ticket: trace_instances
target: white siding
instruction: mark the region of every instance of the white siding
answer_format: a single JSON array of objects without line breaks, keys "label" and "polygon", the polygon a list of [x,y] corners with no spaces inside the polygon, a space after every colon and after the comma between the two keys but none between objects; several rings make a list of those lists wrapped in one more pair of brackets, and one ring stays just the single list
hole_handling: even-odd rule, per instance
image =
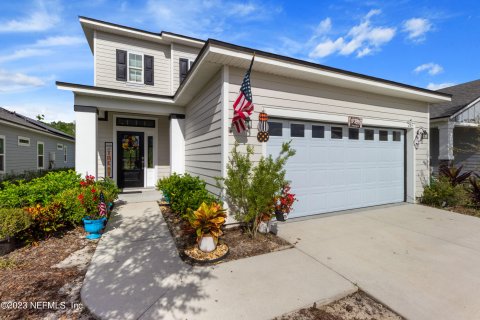
[{"label": "white siding", "polygon": [[177,44],[173,44],[173,80],[173,95],[178,88],[180,84],[179,79],[180,81],[179,59],[184,58],[194,61],[197,57],[200,50],[199,48],[191,47],[186,46]]},{"label": "white siding", "polygon": [[185,164],[186,172],[198,176],[207,182],[207,187],[210,192],[218,194],[215,178],[221,176],[221,134],[222,120],[221,111],[222,107],[221,94],[221,78],[219,72],[200,92],[186,108],[185,139],[185,154],[186,159]]},{"label": "white siding", "polygon": [[[258,160],[262,155],[263,147],[256,139],[258,114],[264,108],[270,108],[294,111],[307,111],[315,113],[338,115],[357,116],[365,118],[392,121],[400,121],[406,123],[411,119],[416,127],[429,128],[428,104],[397,98],[389,97],[304,81],[290,79],[277,76],[253,72],[251,77],[252,91],[255,107],[255,114],[251,117],[253,121],[252,129],[248,138],[244,136],[240,137],[230,134],[229,140],[230,150],[236,140],[243,143],[247,142],[255,147],[254,160]],[[428,140],[425,140],[416,151],[416,195],[420,196],[423,191],[423,185],[428,179]],[[230,74],[229,105],[232,105],[238,94],[245,70],[230,68]],[[229,112],[230,124],[233,111],[230,107]]]},{"label": "white siding", "polygon": [[[146,93],[169,95],[171,91],[170,46],[164,45],[142,40],[96,31],[95,58],[96,64],[95,68],[96,76],[96,86],[125,90],[136,91]],[[135,84],[116,80],[116,49],[119,49],[154,56],[154,86],[139,84]]]}]

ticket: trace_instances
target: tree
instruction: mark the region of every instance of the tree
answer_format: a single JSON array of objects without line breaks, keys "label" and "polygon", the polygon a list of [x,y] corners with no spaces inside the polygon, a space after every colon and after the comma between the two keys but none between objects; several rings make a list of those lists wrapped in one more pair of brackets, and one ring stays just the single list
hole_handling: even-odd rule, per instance
[{"label": "tree", "polygon": [[45,121],[45,115],[43,114],[38,114],[36,117],[37,120],[51,127],[61,131],[69,135],[74,136],[75,136],[75,122],[54,121],[49,123]]}]

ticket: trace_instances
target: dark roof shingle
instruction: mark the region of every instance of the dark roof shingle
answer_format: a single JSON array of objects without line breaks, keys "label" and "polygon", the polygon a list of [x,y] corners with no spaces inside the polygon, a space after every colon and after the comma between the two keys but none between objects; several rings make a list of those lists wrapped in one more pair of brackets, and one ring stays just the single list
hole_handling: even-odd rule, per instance
[{"label": "dark roof shingle", "polygon": [[454,114],[466,106],[480,97],[480,80],[477,80],[469,82],[437,90],[438,92],[447,93],[452,95],[452,101],[444,103],[433,104],[430,109],[430,117],[431,119],[448,117]]},{"label": "dark roof shingle", "polygon": [[41,122],[22,115],[17,113],[13,111],[10,111],[4,108],[0,107],[0,120],[4,120],[4,121],[23,126],[28,128],[47,133],[51,134],[72,140],[75,138],[59,130],[53,128]]}]

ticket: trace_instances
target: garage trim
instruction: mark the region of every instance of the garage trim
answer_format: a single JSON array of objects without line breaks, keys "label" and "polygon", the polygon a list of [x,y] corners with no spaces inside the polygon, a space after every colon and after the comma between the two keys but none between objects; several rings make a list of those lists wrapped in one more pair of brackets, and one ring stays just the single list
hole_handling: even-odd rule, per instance
[{"label": "garage trim", "polygon": [[[405,129],[405,166],[406,164],[405,177],[406,191],[405,195],[407,203],[416,203],[416,166],[415,162],[416,156],[416,151],[413,143],[414,139],[415,125],[411,123],[387,120],[364,118],[362,123],[366,126],[393,128]],[[263,110],[271,117],[296,120],[315,121],[329,123],[337,123],[345,125],[348,124],[348,115],[343,115],[316,113],[296,110],[294,111],[267,107]],[[267,155],[267,147],[266,143],[262,143],[262,154],[265,158]]]}]

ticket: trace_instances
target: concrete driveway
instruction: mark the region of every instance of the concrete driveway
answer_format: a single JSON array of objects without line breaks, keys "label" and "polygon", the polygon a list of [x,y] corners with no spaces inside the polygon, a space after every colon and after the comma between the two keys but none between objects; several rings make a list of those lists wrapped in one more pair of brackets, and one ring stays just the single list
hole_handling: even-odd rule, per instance
[{"label": "concrete driveway", "polygon": [[293,243],[297,242],[297,248],[344,277],[404,317],[411,319],[480,319],[480,219],[418,205],[403,204],[389,207],[381,207],[344,214],[287,223],[281,226],[280,235]]}]

